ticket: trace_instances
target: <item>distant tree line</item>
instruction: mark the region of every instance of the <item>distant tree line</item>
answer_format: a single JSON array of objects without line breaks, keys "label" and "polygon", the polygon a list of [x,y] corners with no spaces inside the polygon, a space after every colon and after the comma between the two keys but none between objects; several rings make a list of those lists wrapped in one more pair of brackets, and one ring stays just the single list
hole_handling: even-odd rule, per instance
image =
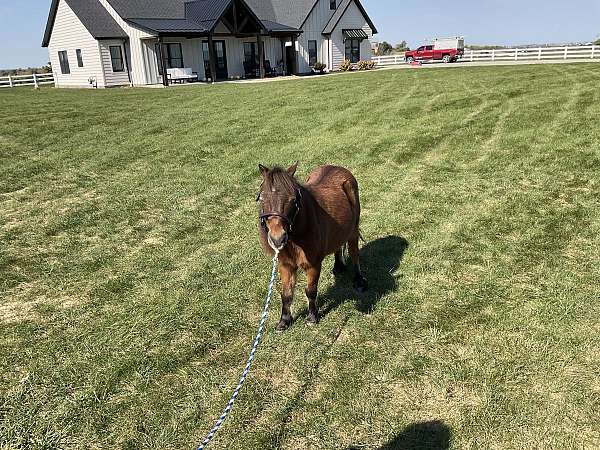
[{"label": "distant tree line", "polygon": [[600,38],[598,39],[594,42],[594,45],[600,45]]},{"label": "distant tree line", "polygon": [[393,53],[403,53],[410,49],[406,41],[403,40],[402,42],[393,46],[386,41],[379,43],[377,47],[376,56],[382,56],[389,55]]},{"label": "distant tree line", "polygon": [[34,67],[11,69],[0,69],[0,76],[11,76],[20,75],[39,74],[50,73],[52,72],[51,63],[49,62],[46,66],[38,67]]}]

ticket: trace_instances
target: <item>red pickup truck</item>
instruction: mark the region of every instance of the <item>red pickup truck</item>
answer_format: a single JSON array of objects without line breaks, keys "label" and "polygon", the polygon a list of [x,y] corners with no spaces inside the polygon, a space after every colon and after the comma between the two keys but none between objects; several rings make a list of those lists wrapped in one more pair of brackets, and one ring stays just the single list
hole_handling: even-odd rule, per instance
[{"label": "red pickup truck", "polygon": [[464,55],[464,38],[444,38],[442,39],[435,39],[433,45],[424,45],[415,50],[405,52],[405,60],[409,63],[420,60],[441,60],[445,63],[455,62]]}]

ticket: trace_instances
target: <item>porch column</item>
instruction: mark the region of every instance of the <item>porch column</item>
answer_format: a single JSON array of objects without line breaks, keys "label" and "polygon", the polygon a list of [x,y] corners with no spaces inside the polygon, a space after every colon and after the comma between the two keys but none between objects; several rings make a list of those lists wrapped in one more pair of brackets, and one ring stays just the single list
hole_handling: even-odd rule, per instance
[{"label": "porch column", "polygon": [[281,38],[281,49],[282,53],[283,69],[283,75],[288,75],[287,70],[287,53],[285,44],[286,40],[286,38]]},{"label": "porch column", "polygon": [[211,80],[213,84],[216,82],[216,58],[213,37],[212,33],[211,32],[208,36],[209,58],[209,63],[211,75]]},{"label": "porch column", "polygon": [[168,87],[169,85],[169,81],[167,75],[167,70],[166,57],[163,46],[163,41],[162,37],[159,36],[158,40],[159,46],[159,58],[162,63],[161,65],[162,67],[162,73],[161,73],[164,87]]},{"label": "porch column", "polygon": [[264,63],[265,65],[264,56],[264,49],[263,42],[261,34],[257,34],[257,42],[259,54],[259,70],[260,78],[263,79],[265,78],[265,68]]}]

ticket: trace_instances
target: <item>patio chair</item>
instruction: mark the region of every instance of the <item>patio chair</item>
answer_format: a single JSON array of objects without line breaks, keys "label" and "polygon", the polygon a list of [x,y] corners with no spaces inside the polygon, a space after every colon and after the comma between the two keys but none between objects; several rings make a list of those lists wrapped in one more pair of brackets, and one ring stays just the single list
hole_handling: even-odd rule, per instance
[{"label": "patio chair", "polygon": [[271,65],[270,60],[265,60],[265,74],[267,77],[272,76],[277,76],[277,71],[274,69],[273,69]]}]

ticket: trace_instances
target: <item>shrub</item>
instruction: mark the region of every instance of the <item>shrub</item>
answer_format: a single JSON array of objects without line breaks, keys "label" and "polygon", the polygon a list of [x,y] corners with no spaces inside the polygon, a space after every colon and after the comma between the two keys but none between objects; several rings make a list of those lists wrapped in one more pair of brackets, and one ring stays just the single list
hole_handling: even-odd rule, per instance
[{"label": "shrub", "polygon": [[344,60],[340,65],[339,69],[342,71],[348,71],[352,70],[352,63],[349,61],[351,60]]},{"label": "shrub", "polygon": [[367,70],[367,61],[362,60],[357,63],[358,70]]},{"label": "shrub", "polygon": [[316,62],[313,67],[313,70],[317,72],[323,72],[326,67],[326,66],[324,63],[320,62]]},{"label": "shrub", "polygon": [[375,66],[375,62],[371,60],[362,60],[358,62],[357,66],[359,70],[372,70]]}]

